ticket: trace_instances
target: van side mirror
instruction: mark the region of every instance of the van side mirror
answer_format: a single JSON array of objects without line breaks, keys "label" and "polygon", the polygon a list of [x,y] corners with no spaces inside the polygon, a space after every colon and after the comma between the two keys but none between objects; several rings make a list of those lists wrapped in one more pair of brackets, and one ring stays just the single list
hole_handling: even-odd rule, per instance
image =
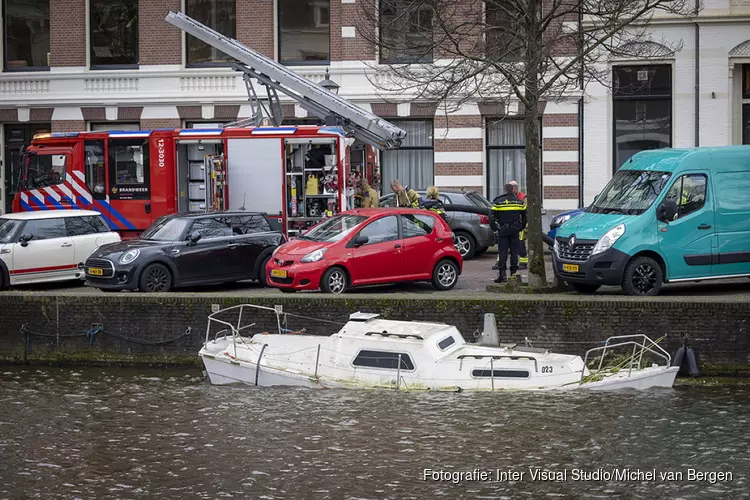
[{"label": "van side mirror", "polygon": [[193,245],[197,243],[201,238],[201,234],[197,231],[192,231],[188,236],[188,241]]},{"label": "van side mirror", "polygon": [[661,222],[668,223],[671,221],[673,221],[678,212],[677,203],[673,200],[667,200],[669,199],[663,201],[657,209],[657,219]]},{"label": "van side mirror", "polygon": [[360,234],[356,236],[353,242],[353,246],[355,247],[359,247],[364,245],[368,243],[369,241],[369,237]]},{"label": "van side mirror", "polygon": [[29,233],[25,233],[27,234],[23,234],[20,238],[20,242],[22,247],[26,247],[28,246],[28,242],[33,239],[33,235]]}]

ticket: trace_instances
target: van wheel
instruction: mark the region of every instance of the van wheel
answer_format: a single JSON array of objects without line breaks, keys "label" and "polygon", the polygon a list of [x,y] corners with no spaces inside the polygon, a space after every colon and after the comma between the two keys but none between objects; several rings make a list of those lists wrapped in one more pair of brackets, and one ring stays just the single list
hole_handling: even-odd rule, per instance
[{"label": "van wheel", "polygon": [[9,283],[5,276],[5,272],[3,268],[1,266],[0,268],[0,290],[4,290],[8,285],[9,287]]},{"label": "van wheel", "polygon": [[653,258],[643,256],[631,260],[626,267],[623,278],[622,287],[623,291],[628,295],[645,296],[654,296],[658,294],[663,284],[663,275],[661,267]]},{"label": "van wheel", "polygon": [[576,291],[582,294],[593,294],[599,289],[601,285],[592,284],[578,283],[570,283],[570,286]]},{"label": "van wheel", "polygon": [[149,293],[162,292],[169,292],[172,288],[172,276],[168,268],[163,265],[158,263],[154,263],[146,267],[141,273],[139,284],[139,291]]},{"label": "van wheel", "polygon": [[452,289],[457,283],[459,272],[458,266],[451,260],[445,259],[438,262],[433,271],[432,280],[432,284],[435,289],[443,291]]},{"label": "van wheel", "polygon": [[326,293],[341,294],[347,291],[348,285],[348,277],[346,271],[340,267],[330,267],[324,274],[321,280],[320,287],[322,291]]},{"label": "van wheel", "polygon": [[476,248],[476,244],[474,238],[469,234],[461,231],[455,233],[456,239],[455,246],[461,255],[464,260],[471,259],[475,254]]}]

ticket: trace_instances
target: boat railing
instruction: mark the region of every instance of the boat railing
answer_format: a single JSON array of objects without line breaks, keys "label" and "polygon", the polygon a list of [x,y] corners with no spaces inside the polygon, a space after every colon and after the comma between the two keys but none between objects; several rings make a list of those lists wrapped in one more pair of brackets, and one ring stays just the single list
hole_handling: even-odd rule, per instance
[{"label": "boat railing", "polygon": [[[671,366],[671,357],[669,353],[650,338],[643,334],[632,334],[610,337],[605,341],[604,345],[587,350],[583,362],[583,366],[581,370],[581,375],[580,384],[584,383],[585,373],[588,366],[588,361],[590,356],[595,353],[599,353],[599,362],[596,371],[597,374],[602,372],[604,360],[607,354],[612,352],[615,348],[630,347],[632,346],[632,350],[629,356],[621,365],[628,367],[628,372],[627,376],[630,377],[634,366],[640,367],[644,354],[649,353],[660,359],[664,360],[666,367]],[[611,371],[610,367],[606,369]]]},{"label": "boat railing", "polygon": [[[282,330],[281,323],[282,325],[281,315],[285,313],[279,308],[275,308],[250,304],[241,304],[222,309],[213,313],[208,316],[208,321],[205,342],[208,343],[211,339],[211,332],[214,327],[222,328],[214,333],[213,340],[216,340],[222,333],[226,335],[231,332],[231,337],[240,337],[242,333],[255,326],[258,323],[243,324],[243,320],[248,321],[248,312],[254,310],[259,310],[273,312],[276,317],[277,330],[280,334]],[[237,320],[230,322],[228,317],[233,313],[237,313]]]}]

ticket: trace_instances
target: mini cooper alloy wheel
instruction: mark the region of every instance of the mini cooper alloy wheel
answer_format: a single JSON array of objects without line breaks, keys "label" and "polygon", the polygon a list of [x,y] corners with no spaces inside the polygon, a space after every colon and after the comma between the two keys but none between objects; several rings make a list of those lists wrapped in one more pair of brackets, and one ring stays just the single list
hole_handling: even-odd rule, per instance
[{"label": "mini cooper alloy wheel", "polygon": [[145,277],[145,287],[147,292],[162,292],[167,291],[169,287],[170,277],[167,270],[160,266],[154,266],[147,270],[147,273]]}]

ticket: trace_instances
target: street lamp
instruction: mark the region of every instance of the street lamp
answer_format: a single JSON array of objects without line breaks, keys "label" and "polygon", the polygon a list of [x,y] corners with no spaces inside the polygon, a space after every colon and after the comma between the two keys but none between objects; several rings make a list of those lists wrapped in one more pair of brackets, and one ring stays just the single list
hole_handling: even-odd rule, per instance
[{"label": "street lamp", "polygon": [[337,94],[340,87],[337,83],[331,80],[330,79],[328,68],[326,68],[325,79],[318,84],[332,93]]}]

